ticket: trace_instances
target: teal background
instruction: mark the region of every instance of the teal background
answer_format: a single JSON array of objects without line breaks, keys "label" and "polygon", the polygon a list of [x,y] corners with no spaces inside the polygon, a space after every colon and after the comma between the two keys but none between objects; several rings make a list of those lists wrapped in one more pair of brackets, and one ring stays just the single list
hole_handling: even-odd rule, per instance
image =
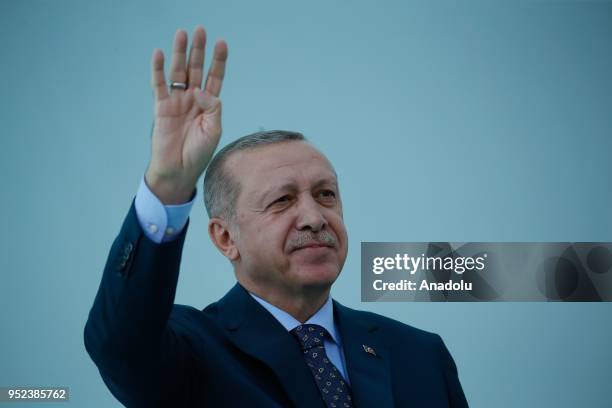
[{"label": "teal background", "polygon": [[[128,209],[150,155],[152,108],[149,67],[152,50],[157,46],[169,53],[175,29],[205,25],[211,41],[222,37],[229,43],[229,62],[224,91],[224,143],[261,128],[301,130],[329,156],[339,174],[350,241],[349,259],[331,294],[348,306],[373,311],[442,335],[455,359],[471,407],[610,407],[612,368],[612,304],[512,303],[360,303],[360,241],[611,241],[612,63],[612,6],[611,2],[557,1],[507,2],[291,1],[24,1],[0,1],[0,27],[2,95],[0,151],[1,188],[0,385],[70,386],[72,402],[58,406],[99,407],[119,406],[101,380],[83,345],[83,328],[100,280],[107,253]],[[222,296],[235,283],[230,265],[215,251],[206,233],[206,218],[200,191],[187,238],[176,302],[201,308]]]}]

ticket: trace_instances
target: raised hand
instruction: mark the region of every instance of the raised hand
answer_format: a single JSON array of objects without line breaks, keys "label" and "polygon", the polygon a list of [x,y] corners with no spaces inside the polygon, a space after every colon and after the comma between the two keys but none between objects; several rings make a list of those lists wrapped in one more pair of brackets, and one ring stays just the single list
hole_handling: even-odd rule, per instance
[{"label": "raised hand", "polygon": [[228,53],[227,44],[221,40],[215,44],[213,60],[208,71],[203,91],[202,86],[206,34],[203,27],[198,26],[194,31],[189,57],[186,62],[187,33],[181,29],[175,33],[169,83],[186,83],[186,89],[169,89],[165,79],[164,68],[164,56],[162,50],[154,49],[152,60],[152,85],[155,96],[155,120],[152,138],[152,156],[145,175],[146,184],[164,205],[188,202],[196,184],[209,162],[219,142],[222,130],[221,121],[221,102],[219,98],[223,81]]}]

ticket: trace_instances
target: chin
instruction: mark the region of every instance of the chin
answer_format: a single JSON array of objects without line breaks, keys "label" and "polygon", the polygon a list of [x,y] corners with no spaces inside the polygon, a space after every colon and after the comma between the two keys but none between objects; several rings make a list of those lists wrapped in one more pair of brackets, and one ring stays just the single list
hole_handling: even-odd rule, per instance
[{"label": "chin", "polygon": [[306,287],[317,287],[326,288],[331,286],[339,276],[339,269],[337,265],[322,264],[324,265],[304,265],[298,268],[296,272],[296,277],[301,286]]}]

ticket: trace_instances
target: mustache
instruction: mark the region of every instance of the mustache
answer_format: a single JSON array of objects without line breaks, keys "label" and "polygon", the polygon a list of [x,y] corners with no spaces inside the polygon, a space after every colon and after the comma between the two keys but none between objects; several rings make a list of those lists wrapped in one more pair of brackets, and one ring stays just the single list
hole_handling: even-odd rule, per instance
[{"label": "mustache", "polygon": [[288,244],[290,252],[307,246],[315,245],[319,245],[331,247],[337,247],[337,241],[333,234],[326,230],[322,230],[317,233],[303,233],[296,236],[292,237]]}]

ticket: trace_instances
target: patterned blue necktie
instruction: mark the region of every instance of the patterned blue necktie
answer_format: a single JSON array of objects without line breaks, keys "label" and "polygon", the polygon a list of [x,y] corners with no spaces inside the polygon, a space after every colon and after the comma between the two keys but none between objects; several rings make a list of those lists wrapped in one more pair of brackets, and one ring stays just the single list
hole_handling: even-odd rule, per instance
[{"label": "patterned blue necktie", "polygon": [[345,382],[341,374],[329,359],[325,351],[324,344],[325,335],[328,335],[327,331],[323,326],[312,324],[303,324],[290,331],[298,340],[301,346],[305,360],[313,375],[320,391],[322,397],[325,402],[327,407],[336,408],[342,408],[353,407],[351,393],[349,385]]}]

